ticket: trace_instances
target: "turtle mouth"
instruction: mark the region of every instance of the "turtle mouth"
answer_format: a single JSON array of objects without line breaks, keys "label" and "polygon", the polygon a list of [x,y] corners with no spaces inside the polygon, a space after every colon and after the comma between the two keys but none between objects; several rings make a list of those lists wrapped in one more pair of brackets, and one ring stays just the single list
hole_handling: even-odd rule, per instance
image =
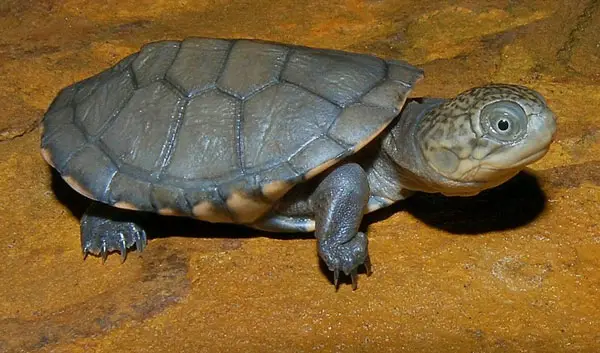
[{"label": "turtle mouth", "polygon": [[553,134],[548,136],[533,137],[531,141],[520,144],[510,144],[501,146],[488,152],[489,153],[480,160],[480,166],[491,170],[493,169],[498,170],[520,168],[533,163],[541,159],[549,151],[553,136]]},{"label": "turtle mouth", "polygon": [[[463,173],[458,179],[459,180],[473,182],[489,182],[493,180],[505,180],[513,176],[526,166],[539,160],[548,152],[549,148],[544,148],[523,158],[516,162],[508,164],[494,163],[485,160],[485,159],[474,165]],[[502,153],[502,149],[495,152]]]},{"label": "turtle mouth", "polygon": [[523,159],[517,164],[514,166],[518,167],[522,167],[529,164],[533,163],[541,159],[548,152],[549,148],[545,148]]}]

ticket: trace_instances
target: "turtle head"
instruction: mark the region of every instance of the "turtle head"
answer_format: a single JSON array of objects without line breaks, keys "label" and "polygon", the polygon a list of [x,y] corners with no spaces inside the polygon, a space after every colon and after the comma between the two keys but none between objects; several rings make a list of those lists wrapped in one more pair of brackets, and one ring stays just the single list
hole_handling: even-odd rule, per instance
[{"label": "turtle head", "polygon": [[556,129],[555,117],[542,96],[537,92],[522,86],[494,84],[470,89],[432,109],[424,115],[416,125],[416,147],[421,153],[423,162],[429,166],[429,177],[435,184],[436,191],[449,195],[474,195],[485,189],[499,185],[514,176],[526,166],[542,158],[548,150]]}]

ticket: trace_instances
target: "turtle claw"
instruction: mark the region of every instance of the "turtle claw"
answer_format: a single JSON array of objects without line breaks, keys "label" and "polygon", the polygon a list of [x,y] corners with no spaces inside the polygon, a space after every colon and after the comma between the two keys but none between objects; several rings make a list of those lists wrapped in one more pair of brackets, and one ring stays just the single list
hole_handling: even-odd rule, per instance
[{"label": "turtle claw", "polygon": [[358,232],[356,236],[348,242],[340,244],[319,242],[319,254],[331,272],[333,270],[333,280],[336,291],[339,286],[339,276],[341,270],[346,276],[350,276],[353,291],[358,288],[358,267],[364,264],[367,274],[370,275],[371,269],[371,263],[368,255],[366,235],[362,232]]},{"label": "turtle claw", "polygon": [[335,269],[333,270],[334,278],[334,286],[336,290],[337,291],[339,287],[339,273],[340,273],[339,269]]},{"label": "turtle claw", "polygon": [[[345,271],[345,274],[349,276],[351,280],[352,290],[356,290],[358,286],[358,273],[357,268],[355,268],[346,273]],[[333,274],[333,282],[336,292],[339,288],[339,285],[340,269],[334,269],[332,270]],[[367,275],[370,275],[369,271]]]},{"label": "turtle claw", "polygon": [[102,241],[102,244],[100,252],[102,259],[102,260],[103,265],[106,261],[108,254],[107,246],[106,241]]},{"label": "turtle claw", "polygon": [[[120,235],[119,250],[121,257],[121,263],[122,263],[126,260],[127,254],[127,246],[125,237],[121,232]],[[137,245],[137,240],[136,243]]]},{"label": "turtle claw", "polygon": [[364,267],[365,267],[366,275],[369,276],[372,274],[372,266],[369,255],[367,255],[363,263]]},{"label": "turtle claw", "polygon": [[90,252],[88,247],[86,246],[82,246],[83,261],[85,261],[87,257]]},{"label": "turtle claw", "polygon": [[125,262],[127,255],[127,249],[135,245],[140,252],[144,250],[147,241],[145,231],[136,223],[130,220],[120,216],[119,211],[105,206],[91,206],[89,210],[83,215],[81,222],[81,242],[84,259],[86,259],[88,254],[100,255],[104,264],[110,252],[120,252],[121,262]]},{"label": "turtle claw", "polygon": [[354,269],[350,272],[350,274],[352,285],[352,289],[355,290],[357,289],[357,283],[358,279],[357,275],[357,271],[358,270]]},{"label": "turtle claw", "polygon": [[143,252],[146,246],[146,236],[144,231],[142,229],[142,233],[141,236],[136,237],[135,242],[136,248],[139,252]]}]

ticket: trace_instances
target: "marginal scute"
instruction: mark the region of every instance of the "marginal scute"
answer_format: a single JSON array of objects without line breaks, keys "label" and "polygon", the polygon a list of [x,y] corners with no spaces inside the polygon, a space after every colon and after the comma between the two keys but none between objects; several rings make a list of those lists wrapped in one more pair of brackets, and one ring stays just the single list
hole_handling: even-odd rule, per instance
[{"label": "marginal scute", "polygon": [[65,167],[63,173],[70,176],[77,181],[84,188],[92,194],[94,199],[104,202],[106,201],[106,194],[110,183],[112,179],[117,172],[117,167],[108,156],[95,145],[89,144],[80,150],[74,153]]},{"label": "marginal scute", "polygon": [[422,70],[411,65],[403,61],[395,60],[387,60],[388,68],[388,78],[391,80],[400,82],[406,85],[411,87],[423,78],[424,74]]},{"label": "marginal scute", "polygon": [[369,136],[361,141],[361,142],[355,145],[353,149],[354,153],[359,151],[380,135],[387,127],[387,125],[382,125]]},{"label": "marginal scute", "polygon": [[273,181],[269,183],[262,186],[262,194],[270,200],[274,201],[279,199],[289,191],[294,185],[290,182],[278,180],[280,181]]},{"label": "marginal scute", "polygon": [[67,124],[72,124],[74,119],[74,110],[71,106],[67,106],[62,108],[57,108],[50,112],[46,114],[43,120],[42,125],[44,129],[42,136],[42,138],[46,140],[62,127]]},{"label": "marginal scute", "polygon": [[155,209],[162,210],[172,210],[181,215],[185,214],[187,215],[191,214],[190,206],[186,199],[182,189],[168,185],[162,185],[159,183],[154,183],[152,187],[150,199]]},{"label": "marginal scute", "polygon": [[76,89],[72,98],[71,103],[78,104],[88,97],[89,95],[93,93],[96,88],[103,83],[103,79],[111,74],[110,69],[88,78],[74,84]]},{"label": "marginal scute", "polygon": [[54,163],[52,159],[52,155],[50,151],[46,148],[42,148],[41,150],[41,154],[43,158],[47,163],[53,167],[55,167]]},{"label": "marginal scute", "polygon": [[150,199],[150,194],[151,186],[148,182],[132,177],[125,173],[118,172],[113,178],[109,186],[108,201],[113,204],[126,203],[135,205],[136,209],[146,211],[150,211],[154,210],[153,206]]},{"label": "marginal scute", "polygon": [[115,65],[110,69],[109,70],[113,72],[119,72],[128,70],[132,62],[136,59],[139,54],[139,52],[135,52],[131,54],[122,59]]},{"label": "marginal scute", "polygon": [[361,98],[362,103],[387,109],[393,107],[398,114],[405,101],[410,90],[410,88],[408,87],[390,80],[386,80],[369,91],[366,95]]},{"label": "marginal scute", "polygon": [[209,201],[202,201],[194,206],[192,212],[195,217],[202,220],[214,223],[232,223],[233,221],[229,215],[223,210],[221,208],[214,205]]},{"label": "marginal scute", "polygon": [[118,208],[129,210],[137,211],[140,209],[133,204],[129,202],[125,201],[120,201],[112,205]]},{"label": "marginal scute", "polygon": [[302,180],[302,176],[292,169],[288,162],[284,162],[262,171],[256,175],[257,185],[261,190],[263,195],[270,201],[274,202],[283,196],[292,187]]},{"label": "marginal scute", "polygon": [[290,163],[293,168],[305,177],[305,179],[309,179],[337,162],[346,155],[347,149],[341,146],[340,144],[325,136],[321,136],[307,145],[298,153],[290,159]]},{"label": "marginal scute", "polygon": [[184,214],[178,210],[169,208],[161,208],[163,209],[159,209],[158,212],[160,215],[171,216],[183,216]]},{"label": "marginal scute", "polygon": [[57,96],[53,101],[48,109],[48,113],[47,114],[59,109],[61,109],[71,104],[75,94],[77,90],[78,84],[73,84],[67,87],[66,87],[59,92]]},{"label": "marginal scute", "polygon": [[341,160],[339,159],[332,159],[330,160],[325,162],[305,172],[304,176],[305,180],[309,180],[336,164]]},{"label": "marginal scute", "polygon": [[55,166],[60,173],[64,173],[65,164],[69,161],[74,152],[82,148],[87,142],[85,137],[81,131],[73,124],[66,124],[63,128],[59,129],[53,134],[46,134],[42,139],[42,148],[48,149],[51,153]]},{"label": "marginal scute", "polygon": [[256,198],[250,196],[240,191],[234,191],[229,196],[226,202],[227,206],[235,216],[237,222],[242,223],[252,223],[262,216],[269,210],[272,208],[272,204],[268,203]]},{"label": "marginal scute", "polygon": [[359,103],[351,106],[343,110],[340,116],[336,119],[328,133],[333,139],[348,145],[363,144],[369,142],[372,137],[388,125],[397,116],[397,111],[393,109],[369,106]]},{"label": "marginal scute", "polygon": [[64,176],[63,175],[63,180],[72,188],[80,194],[90,199],[95,199],[94,195],[80,184],[77,180],[72,177],[68,175]]}]

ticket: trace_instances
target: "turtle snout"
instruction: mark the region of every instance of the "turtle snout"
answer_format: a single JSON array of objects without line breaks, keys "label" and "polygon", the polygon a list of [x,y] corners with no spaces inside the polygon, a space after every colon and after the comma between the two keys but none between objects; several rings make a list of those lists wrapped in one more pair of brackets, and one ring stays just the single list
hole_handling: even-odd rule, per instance
[{"label": "turtle snout", "polygon": [[557,128],[557,120],[556,116],[549,108],[545,108],[543,112],[539,114],[535,115],[530,118],[529,129],[529,134],[533,136],[530,139],[532,143],[538,143],[540,147],[544,147],[548,148],[551,143],[554,139],[556,134]]},{"label": "turtle snout", "polygon": [[556,135],[557,127],[557,123],[558,117],[550,110],[548,108],[544,115],[547,116],[547,128],[549,132],[551,135],[551,142],[554,141]]}]

